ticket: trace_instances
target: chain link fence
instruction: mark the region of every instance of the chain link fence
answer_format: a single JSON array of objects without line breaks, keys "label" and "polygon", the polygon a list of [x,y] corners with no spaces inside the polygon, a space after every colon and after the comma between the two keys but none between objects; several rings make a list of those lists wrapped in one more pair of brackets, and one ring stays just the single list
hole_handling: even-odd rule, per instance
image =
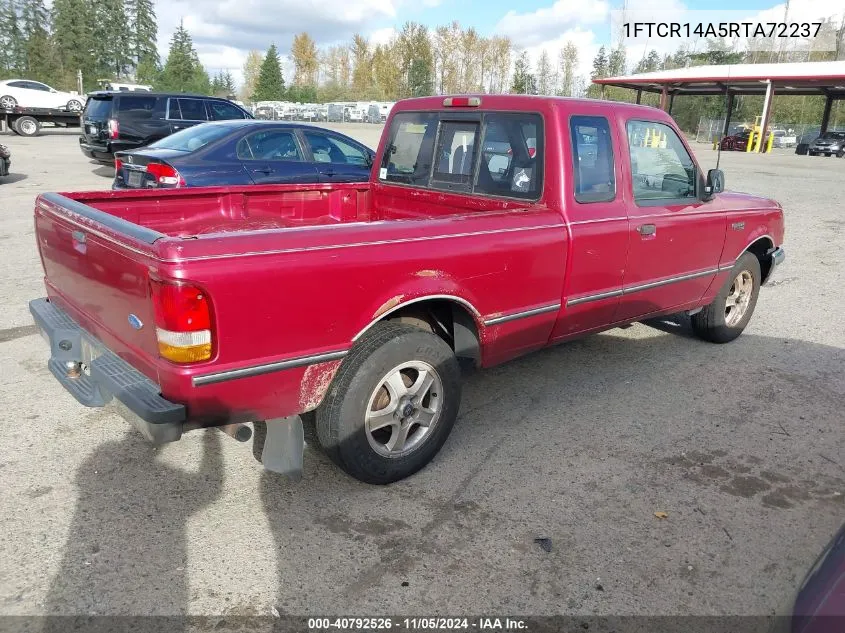
[{"label": "chain link fence", "polygon": [[[800,124],[777,121],[770,121],[769,126],[770,130],[782,130],[790,137],[795,136],[798,142],[810,142],[816,138],[820,131],[820,124]],[[713,119],[701,117],[698,124],[695,141],[701,143],[713,143],[715,139],[722,135],[724,127],[725,119]],[[743,125],[752,125],[752,123],[739,120],[732,120],[728,131],[728,135],[737,133]],[[829,131],[840,131],[841,126],[830,125]]]}]

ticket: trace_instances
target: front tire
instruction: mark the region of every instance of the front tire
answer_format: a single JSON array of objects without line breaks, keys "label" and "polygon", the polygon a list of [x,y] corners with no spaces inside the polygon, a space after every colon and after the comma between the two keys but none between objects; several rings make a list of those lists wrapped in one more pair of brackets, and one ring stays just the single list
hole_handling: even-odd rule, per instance
[{"label": "front tire", "polygon": [[71,112],[82,112],[82,104],[79,100],[71,99],[67,104],[67,110]]},{"label": "front tire", "polygon": [[746,252],[736,262],[725,285],[713,301],[701,311],[690,318],[694,332],[702,339],[716,343],[725,343],[736,339],[746,327],[755,309],[761,283],[761,275],[760,262],[754,254]]},{"label": "front tire", "polygon": [[9,95],[0,96],[0,110],[10,110],[17,106],[17,102],[15,98]]},{"label": "front tire", "polygon": [[410,325],[392,322],[377,323],[352,349],[345,359],[321,405],[317,410],[316,429],[320,444],[328,456],[348,474],[366,483],[387,484],[403,479],[415,473],[431,461],[445,442],[457,418],[461,396],[461,376],[458,362],[451,348],[435,334]]}]

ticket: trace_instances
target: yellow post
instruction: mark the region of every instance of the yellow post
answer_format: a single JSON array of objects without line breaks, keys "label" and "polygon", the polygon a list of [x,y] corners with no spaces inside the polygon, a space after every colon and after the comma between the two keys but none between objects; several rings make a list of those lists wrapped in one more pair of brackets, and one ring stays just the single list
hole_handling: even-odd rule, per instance
[{"label": "yellow post", "polygon": [[714,135],[713,140],[713,150],[716,150],[718,146],[719,138],[718,140],[718,135]]},{"label": "yellow post", "polygon": [[653,132],[651,142],[651,147],[653,148],[657,148],[659,144],[659,134],[658,130],[654,129]]},{"label": "yellow post", "polygon": [[659,147],[662,148],[666,148],[667,146],[667,138],[665,133],[662,133],[660,139]]},{"label": "yellow post", "polygon": [[651,129],[647,128],[645,136],[644,141],[643,147],[648,147],[650,146],[651,138]]},{"label": "yellow post", "polygon": [[772,132],[769,132],[768,138],[765,151],[766,153],[770,153],[772,149],[773,143],[773,139],[774,137]]},{"label": "yellow post", "polygon": [[751,152],[754,142],[755,133],[753,129],[750,132],[748,141],[746,149],[746,152]]}]

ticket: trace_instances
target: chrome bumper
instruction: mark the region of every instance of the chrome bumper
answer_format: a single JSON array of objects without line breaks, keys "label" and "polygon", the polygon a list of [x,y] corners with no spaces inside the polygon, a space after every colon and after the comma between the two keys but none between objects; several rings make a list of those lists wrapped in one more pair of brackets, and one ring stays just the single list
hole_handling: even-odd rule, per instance
[{"label": "chrome bumper", "polygon": [[764,285],[768,284],[773,279],[773,275],[778,266],[784,262],[785,258],[785,250],[781,247],[776,247],[769,252],[768,255],[772,261],[767,274],[762,283]]}]

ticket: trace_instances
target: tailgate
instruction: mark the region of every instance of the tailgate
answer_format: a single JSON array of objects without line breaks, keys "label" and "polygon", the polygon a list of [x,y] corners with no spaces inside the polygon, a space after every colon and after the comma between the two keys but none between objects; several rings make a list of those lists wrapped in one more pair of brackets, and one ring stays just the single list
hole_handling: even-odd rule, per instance
[{"label": "tailgate", "polygon": [[94,95],[89,98],[86,104],[82,117],[82,136],[86,142],[96,145],[104,145],[107,141],[109,136],[108,121],[112,115],[112,111],[113,99],[111,95]]},{"label": "tailgate", "polygon": [[38,199],[35,220],[37,241],[46,277],[45,281],[49,298],[69,313],[84,328],[107,347],[154,381],[159,381],[155,365],[158,355],[153,306],[150,296],[149,271],[154,262],[151,245],[160,234],[97,210],[57,194],[45,194]]}]

